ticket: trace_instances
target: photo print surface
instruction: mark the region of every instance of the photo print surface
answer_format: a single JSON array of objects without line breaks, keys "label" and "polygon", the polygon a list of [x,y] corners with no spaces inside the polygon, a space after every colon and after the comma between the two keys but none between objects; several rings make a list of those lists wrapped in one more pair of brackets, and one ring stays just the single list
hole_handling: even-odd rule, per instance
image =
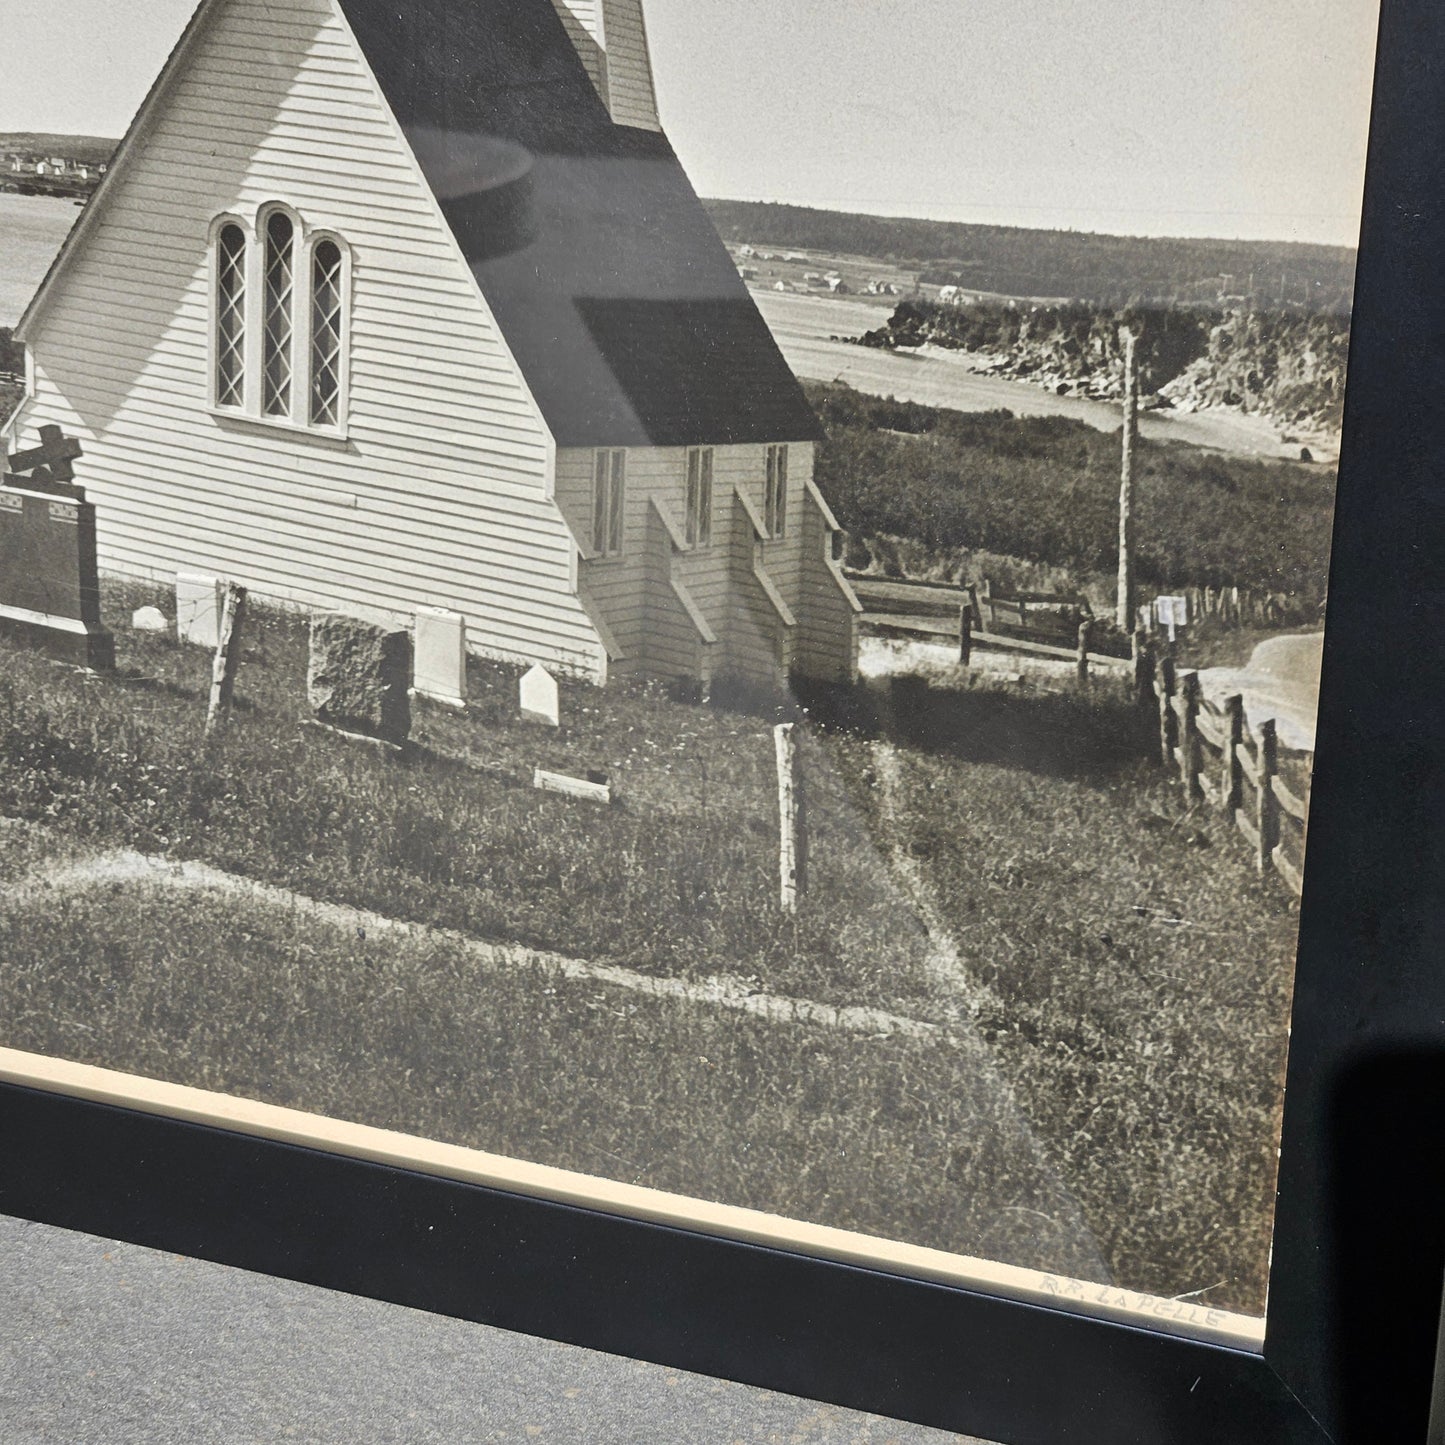
[{"label": "photo print surface", "polygon": [[[158,0],[124,23],[90,0],[8,18],[21,43],[0,112],[0,1042],[12,1064],[32,1054],[456,1146],[699,1207],[699,1221],[838,1252],[978,1271],[1031,1292],[1256,1339],[1263,1314],[1376,15],[1371,3],[1092,7],[1088,29],[1046,3],[744,6],[687,0],[426,0],[401,14],[369,0]],[[58,91],[47,59],[63,40],[77,73]]]}]

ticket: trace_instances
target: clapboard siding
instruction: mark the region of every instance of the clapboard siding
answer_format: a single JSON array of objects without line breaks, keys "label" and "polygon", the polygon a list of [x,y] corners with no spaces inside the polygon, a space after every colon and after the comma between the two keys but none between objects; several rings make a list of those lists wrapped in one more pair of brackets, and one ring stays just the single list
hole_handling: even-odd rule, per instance
[{"label": "clapboard siding", "polygon": [[660,131],[649,49],[642,9],[642,0],[553,0],[553,4],[594,86],[617,124]]},{"label": "clapboard siding", "polygon": [[816,501],[809,488],[801,520],[802,543],[798,622],[794,666],[799,673],[829,681],[851,681],[857,674],[857,617],[862,608],[834,558],[832,519]]},{"label": "clapboard siding", "polygon": [[[748,515],[734,506],[734,490],[741,489],[759,514],[764,507],[767,447],[756,445],[715,446],[711,545],[678,551],[652,516],[654,504],[666,512],[678,534],[686,535],[686,448],[631,449],[627,450],[623,554],[618,557],[585,559],[582,566],[588,592],[627,657],[630,666],[671,673],[678,666],[673,637],[660,635],[658,617],[697,640],[697,629],[669,596],[659,610],[654,600],[664,559],[720,641],[697,651],[699,675],[729,671],[771,682],[786,669],[824,677],[852,677],[857,665],[852,599],[845,580],[827,564],[834,523],[815,502],[811,489],[813,445],[795,442],[789,446],[788,524],[783,538],[759,541]],[[556,461],[556,498],[585,553],[591,542],[593,451],[561,448]],[[798,618],[797,627],[786,627],[753,573],[757,561]]]},{"label": "clapboard siding", "polygon": [[594,88],[605,104],[607,100],[607,76],[596,0],[553,0],[554,7],[568,36],[581,59]]},{"label": "clapboard siding", "polygon": [[[463,612],[476,650],[601,675],[606,665],[601,641],[574,589],[575,542],[550,494],[551,437],[344,24],[326,0],[221,0],[100,203],[62,278],[27,326],[37,381],[20,426],[23,446],[44,423],[57,422],[82,440],[81,477],[97,505],[101,566],[152,577],[189,569],[233,576],[264,596],[398,619],[427,604]],[[353,253],[349,430],[345,442],[208,414],[210,223],[223,212],[254,222],[258,208],[271,200],[291,206],[307,228],[335,230]]]},{"label": "clapboard siding", "polygon": [[600,0],[603,12],[603,45],[606,55],[607,95],[613,120],[618,124],[654,130],[660,129],[651,64],[641,0]]}]

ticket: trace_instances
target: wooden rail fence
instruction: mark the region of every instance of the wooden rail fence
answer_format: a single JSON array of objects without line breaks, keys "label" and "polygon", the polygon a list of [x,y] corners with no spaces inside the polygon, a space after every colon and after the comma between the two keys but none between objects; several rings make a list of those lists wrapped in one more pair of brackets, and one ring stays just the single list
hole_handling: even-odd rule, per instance
[{"label": "wooden rail fence", "polygon": [[1089,667],[1130,668],[1130,658],[1102,650],[1086,604],[1077,597],[1043,593],[995,594],[988,583],[964,587],[890,579],[852,577],[852,584],[865,609],[861,621],[875,628],[912,633],[936,639],[958,640],[961,661],[967,662],[973,644],[1075,662],[1086,679]]},{"label": "wooden rail fence", "polygon": [[1309,807],[1309,755],[1301,755],[1302,790],[1296,793],[1282,776],[1275,720],[1267,718],[1251,729],[1246,719],[1242,695],[1231,695],[1219,705],[1203,695],[1197,671],[1177,676],[1173,658],[1159,657],[1146,684],[1158,706],[1160,762],[1177,773],[1187,800],[1206,802],[1230,818],[1251,847],[1261,876],[1273,867],[1297,895],[1301,892]]}]

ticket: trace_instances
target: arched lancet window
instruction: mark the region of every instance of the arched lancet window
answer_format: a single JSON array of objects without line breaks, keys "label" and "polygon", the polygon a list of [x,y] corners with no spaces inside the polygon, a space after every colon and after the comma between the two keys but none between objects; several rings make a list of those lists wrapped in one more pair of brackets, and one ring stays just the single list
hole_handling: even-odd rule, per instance
[{"label": "arched lancet window", "polygon": [[254,227],[230,213],[216,217],[211,232],[211,349],[209,393],[210,408],[249,420],[338,437],[347,431],[352,251],[345,238],[323,230],[311,231],[299,214],[277,201],[260,207]]},{"label": "arched lancet window", "polygon": [[262,373],[263,387],[262,411],[266,416],[283,417],[291,416],[293,317],[295,278],[294,255],[295,227],[289,215],[275,210],[265,223],[265,264]]},{"label": "arched lancet window", "polygon": [[311,322],[309,416],[312,426],[337,426],[340,422],[344,336],[343,292],[343,254],[339,245],[329,238],[323,238],[313,247],[311,263]]},{"label": "arched lancet window", "polygon": [[215,390],[216,405],[223,407],[243,408],[245,401],[245,359],[247,284],[247,241],[243,229],[235,223],[226,223],[217,236]]}]

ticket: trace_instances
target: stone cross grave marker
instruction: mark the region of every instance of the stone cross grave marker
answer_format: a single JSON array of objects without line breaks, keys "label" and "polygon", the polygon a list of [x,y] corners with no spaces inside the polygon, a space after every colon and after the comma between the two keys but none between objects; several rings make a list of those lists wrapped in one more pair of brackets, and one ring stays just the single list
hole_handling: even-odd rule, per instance
[{"label": "stone cross grave marker", "polygon": [[176,609],[176,631],[178,641],[193,643],[214,651],[219,641],[222,588],[220,578],[199,574],[177,573],[175,587]]},{"label": "stone cross grave marker", "polygon": [[558,686],[552,675],[540,664],[536,664],[522,677],[520,685],[520,710],[523,717],[553,727],[560,726],[560,710]]},{"label": "stone cross grave marker", "polygon": [[395,630],[335,612],[312,616],[307,687],[309,703],[318,721],[344,732],[360,734],[399,746],[407,740],[411,723],[409,694],[413,664],[412,638],[408,629]]},{"label": "stone cross grave marker", "polygon": [[413,687],[416,694],[455,708],[466,707],[466,642],[465,619],[457,613],[438,609],[422,608],[415,613],[415,666]]},{"label": "stone cross grave marker", "polygon": [[71,462],[82,454],[78,441],[64,438],[57,426],[41,427],[41,446],[7,456],[0,481],[0,632],[57,658],[97,670],[114,667],[114,640],[101,623],[96,551],[95,507],[73,481]]}]

